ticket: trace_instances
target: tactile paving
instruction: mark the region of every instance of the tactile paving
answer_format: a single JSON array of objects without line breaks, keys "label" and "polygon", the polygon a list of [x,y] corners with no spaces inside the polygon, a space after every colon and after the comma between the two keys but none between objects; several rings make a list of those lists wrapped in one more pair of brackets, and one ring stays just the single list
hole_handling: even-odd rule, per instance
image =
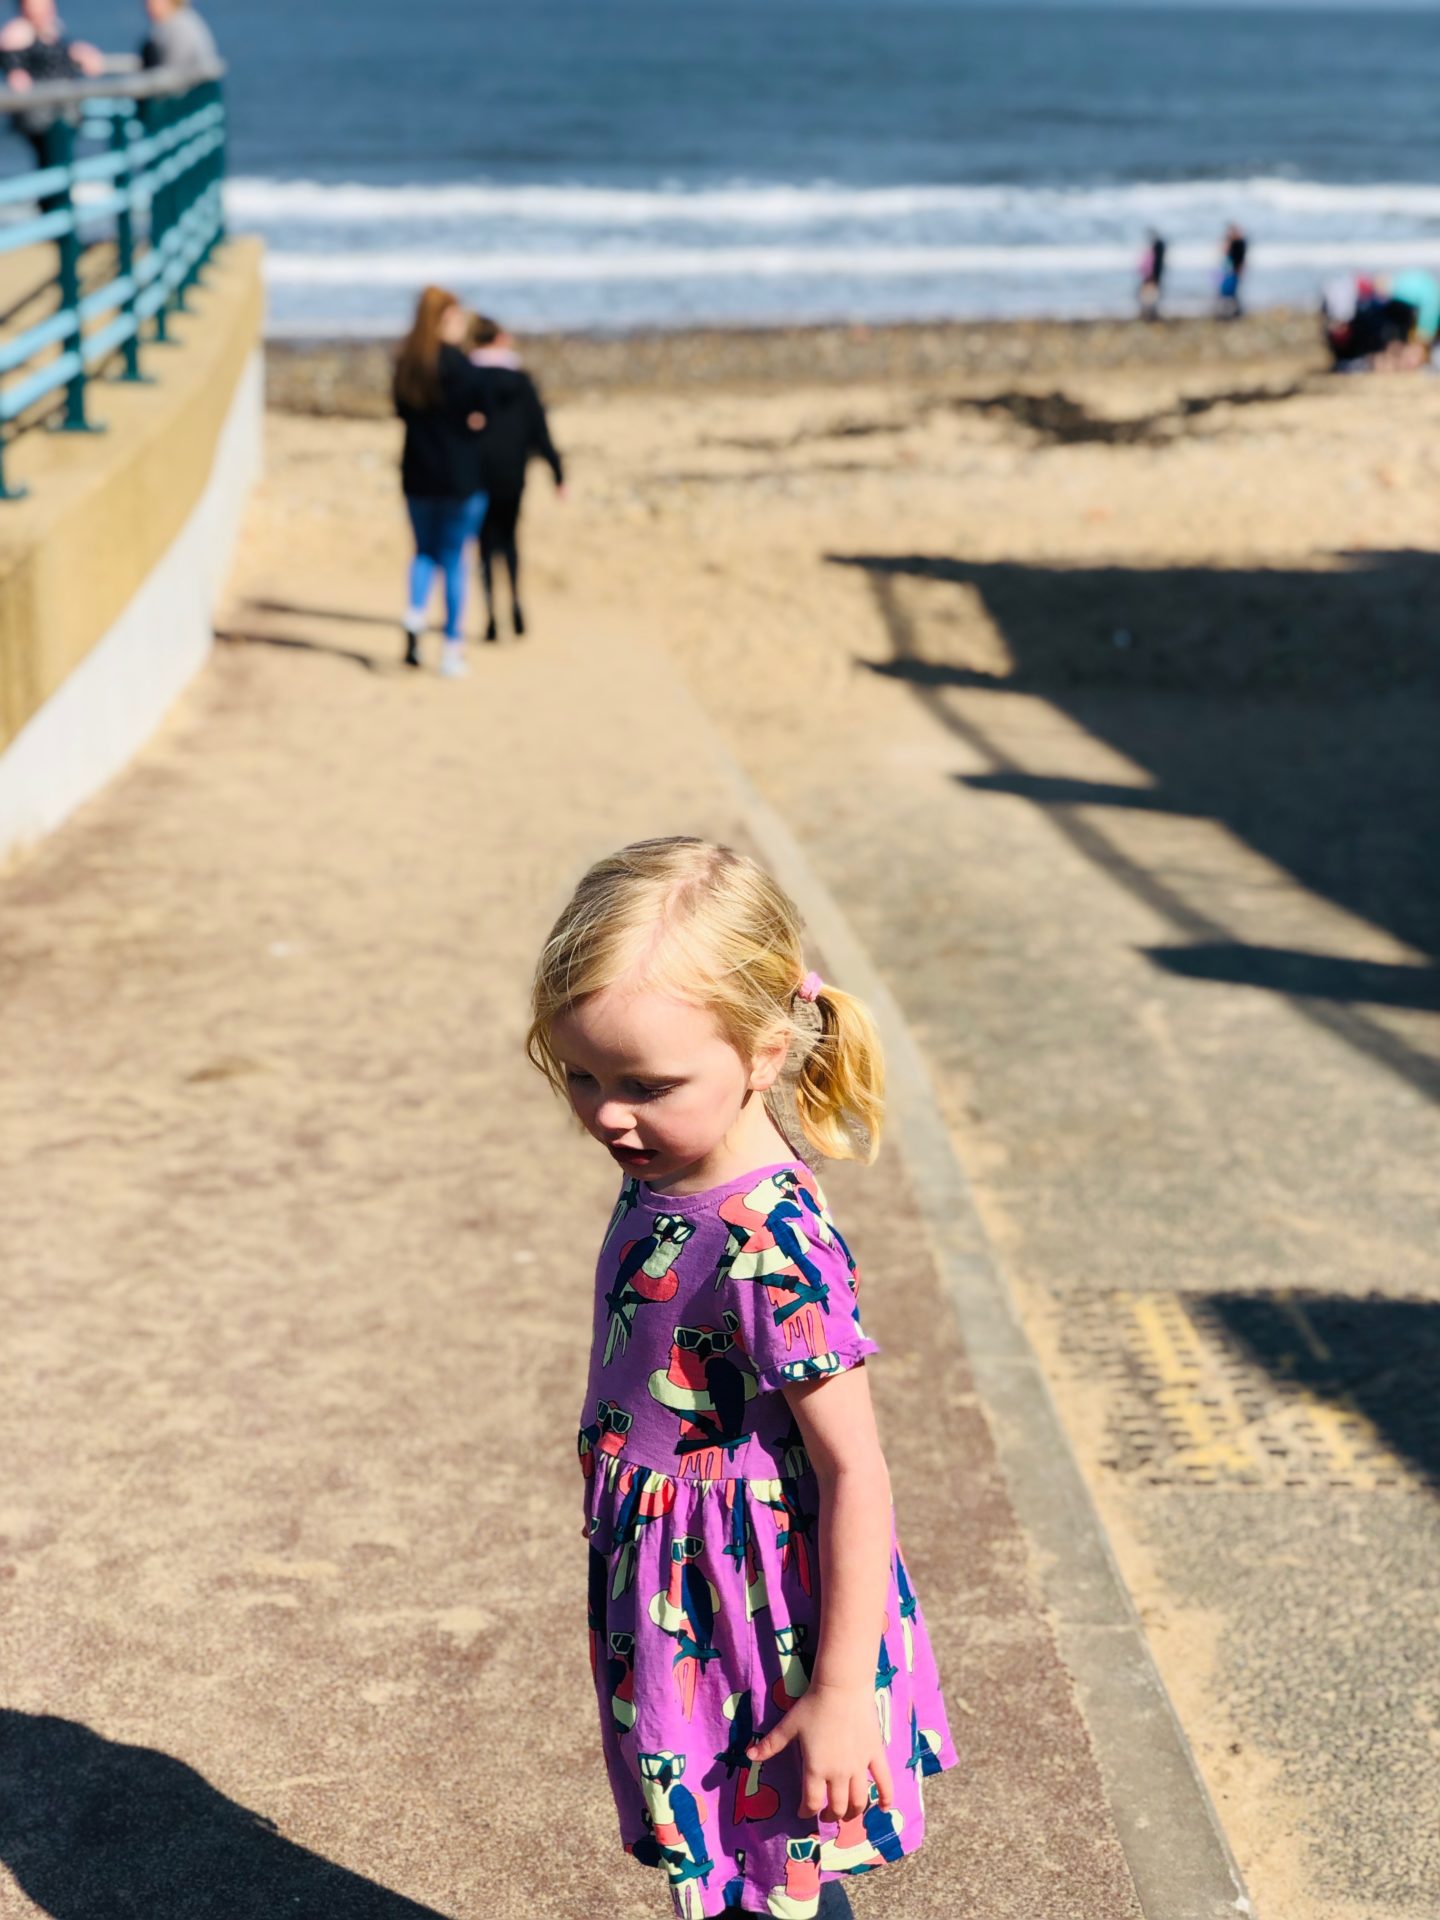
[{"label": "tactile paving", "polygon": [[1062,1348],[1070,1362],[1102,1382],[1108,1401],[1103,1466],[1139,1483],[1243,1489],[1406,1489],[1422,1483],[1440,1490],[1440,1302],[1278,1292],[1244,1294],[1104,1291],[1068,1299]]}]

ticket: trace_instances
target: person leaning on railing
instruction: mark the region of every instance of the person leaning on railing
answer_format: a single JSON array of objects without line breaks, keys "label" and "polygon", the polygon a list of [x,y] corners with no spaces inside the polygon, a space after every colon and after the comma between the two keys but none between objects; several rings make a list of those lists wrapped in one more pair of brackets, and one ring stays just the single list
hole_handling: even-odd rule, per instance
[{"label": "person leaning on railing", "polygon": [[[14,16],[0,30],[0,77],[13,92],[25,92],[37,84],[97,77],[105,71],[104,55],[93,45],[67,37],[54,0],[16,0]],[[41,165],[46,161],[45,139],[57,116],[52,108],[13,116],[14,128],[31,142]]]},{"label": "person leaning on railing", "polygon": [[218,51],[210,28],[189,0],[144,0],[150,24],[150,32],[141,50],[142,66],[147,69],[162,68],[197,80],[208,76],[218,66]]}]

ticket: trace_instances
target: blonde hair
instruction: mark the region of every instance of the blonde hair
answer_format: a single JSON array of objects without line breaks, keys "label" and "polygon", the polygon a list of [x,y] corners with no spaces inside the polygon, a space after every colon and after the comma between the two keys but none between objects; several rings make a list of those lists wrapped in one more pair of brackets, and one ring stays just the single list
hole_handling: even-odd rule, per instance
[{"label": "blonde hair", "polygon": [[[803,1138],[822,1156],[875,1160],[883,1123],[884,1074],[881,1044],[864,1003],[830,985],[822,985],[813,1001],[799,997],[806,977],[798,909],[758,863],[726,847],[684,836],[633,844],[596,863],[580,882],[545,943],[535,974],[527,1054],[558,1092],[565,1092],[565,1071],[551,1044],[552,1025],[567,1009],[623,979],[642,981],[713,1012],[729,1042],[745,1060],[783,1033],[790,1049],[777,1094],[791,1099]],[[779,1100],[766,1096],[774,1119],[786,1126]]]}]

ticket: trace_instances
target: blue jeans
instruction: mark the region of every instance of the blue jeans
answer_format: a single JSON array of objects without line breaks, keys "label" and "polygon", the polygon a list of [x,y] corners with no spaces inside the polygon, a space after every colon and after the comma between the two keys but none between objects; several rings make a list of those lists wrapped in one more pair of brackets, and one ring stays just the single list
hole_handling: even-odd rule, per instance
[{"label": "blue jeans", "polygon": [[456,641],[462,637],[466,590],[465,549],[478,534],[487,507],[487,494],[480,492],[463,499],[407,496],[406,501],[417,550],[410,569],[408,626],[413,630],[422,624],[438,568],[444,578],[446,611],[445,638]]}]

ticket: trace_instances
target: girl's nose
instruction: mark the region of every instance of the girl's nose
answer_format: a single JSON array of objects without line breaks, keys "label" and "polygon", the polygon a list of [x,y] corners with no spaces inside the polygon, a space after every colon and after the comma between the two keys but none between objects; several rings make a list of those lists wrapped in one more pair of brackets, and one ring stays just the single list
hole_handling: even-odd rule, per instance
[{"label": "girl's nose", "polygon": [[624,1133],[632,1129],[635,1123],[633,1109],[619,1100],[604,1100],[596,1110],[596,1124],[605,1132]]}]

